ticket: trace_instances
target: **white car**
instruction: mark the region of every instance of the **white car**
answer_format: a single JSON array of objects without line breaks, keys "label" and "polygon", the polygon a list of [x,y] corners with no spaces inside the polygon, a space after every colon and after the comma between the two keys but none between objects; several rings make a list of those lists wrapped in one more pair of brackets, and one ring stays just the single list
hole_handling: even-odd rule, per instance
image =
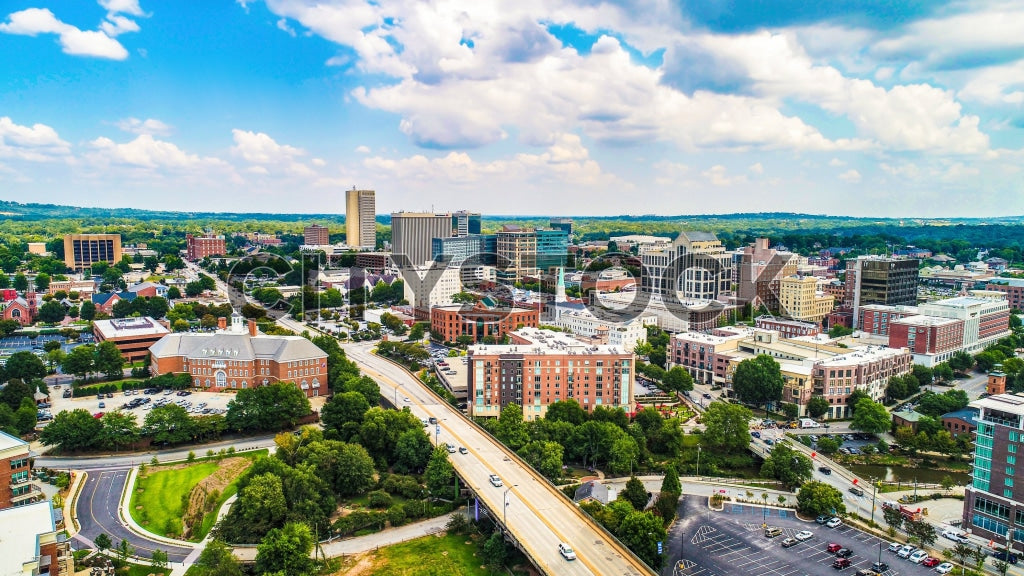
[{"label": "white car", "polygon": [[912,562],[916,564],[920,564],[924,559],[928,557],[927,551],[922,550],[918,550],[911,554],[908,559]]},{"label": "white car", "polygon": [[558,546],[559,553],[567,560],[571,561],[576,559],[576,555],[572,548],[568,544],[564,543],[559,543]]},{"label": "white car", "polygon": [[411,402],[409,401],[411,400],[407,397],[403,397],[403,401],[407,403]]},{"label": "white car", "polygon": [[813,533],[809,531],[801,531],[794,534],[795,539],[799,541],[805,541],[810,539],[813,537]]},{"label": "white car", "polygon": [[833,517],[827,521],[825,525],[829,528],[835,528],[841,525],[842,523],[841,519],[837,517]]},{"label": "white car", "polygon": [[936,567],[935,571],[940,574],[947,574],[951,572],[953,568],[952,564],[948,562],[944,562]]},{"label": "white car", "polygon": [[[489,475],[489,480],[492,485],[496,487],[502,487],[503,483],[500,477],[494,474]],[[450,451],[454,452],[454,448]]]},{"label": "white car", "polygon": [[904,545],[897,553],[898,557],[906,559],[913,553],[915,552],[916,548],[910,545]]}]

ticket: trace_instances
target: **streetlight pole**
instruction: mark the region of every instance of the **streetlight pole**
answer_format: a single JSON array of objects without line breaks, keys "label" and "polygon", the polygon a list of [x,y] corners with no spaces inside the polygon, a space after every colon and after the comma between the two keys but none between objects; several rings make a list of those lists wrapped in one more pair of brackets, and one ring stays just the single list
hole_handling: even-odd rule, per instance
[{"label": "streetlight pole", "polygon": [[701,447],[702,446],[698,445],[698,454],[696,466],[696,475],[699,481],[700,474],[699,476],[699,466],[701,451]]},{"label": "streetlight pole", "polygon": [[876,477],[871,477],[873,491],[872,495],[871,516],[871,523],[873,526],[874,522],[875,506],[876,498],[878,483]]},{"label": "streetlight pole", "polygon": [[878,564],[881,564],[882,544],[882,541],[880,540],[878,544]]},{"label": "streetlight pole", "polygon": [[508,531],[507,518],[507,510],[510,504],[509,493],[514,487],[519,486],[516,484],[510,486],[504,491],[503,500],[503,524],[506,531]]}]

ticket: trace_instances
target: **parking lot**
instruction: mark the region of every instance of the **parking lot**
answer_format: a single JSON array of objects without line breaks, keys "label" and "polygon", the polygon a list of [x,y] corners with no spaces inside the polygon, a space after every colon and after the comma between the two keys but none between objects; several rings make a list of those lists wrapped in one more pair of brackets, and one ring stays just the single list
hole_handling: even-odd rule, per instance
[{"label": "parking lot", "polygon": [[[134,391],[128,397],[122,392],[112,392],[113,397],[100,399],[94,396],[75,398],[63,398],[63,393],[67,386],[60,386],[51,390],[52,407],[48,410],[53,414],[63,411],[83,408],[94,414],[119,409],[136,414],[139,424],[158,401],[165,403],[181,402],[194,415],[203,415],[201,410],[210,409],[212,413],[224,414],[228,403],[235,395],[231,393],[203,392],[192,392],[187,396],[178,396],[176,392],[167,393],[163,391],[147,396],[142,390]],[[134,401],[139,404],[131,408],[127,407]],[[139,400],[151,399],[149,402],[139,403]]]},{"label": "parking lot", "polygon": [[[888,550],[889,541],[880,539],[844,524],[831,529],[812,521],[802,521],[790,510],[768,509],[766,516],[763,507],[744,504],[726,504],[722,512],[707,511],[707,498],[685,495],[679,514],[687,513],[672,528],[668,550],[669,560],[663,573],[675,576],[729,576],[738,574],[784,576],[820,576],[833,573],[852,575],[861,569],[869,569],[879,560],[889,566],[882,576],[935,576],[935,570],[898,557]],[[825,549],[832,542],[853,552],[850,567],[840,570],[831,568],[836,556]],[[787,548],[782,547],[783,541],[804,530],[812,532],[811,538]],[[766,539],[762,526],[764,520],[771,526],[782,528],[782,535]]]}]

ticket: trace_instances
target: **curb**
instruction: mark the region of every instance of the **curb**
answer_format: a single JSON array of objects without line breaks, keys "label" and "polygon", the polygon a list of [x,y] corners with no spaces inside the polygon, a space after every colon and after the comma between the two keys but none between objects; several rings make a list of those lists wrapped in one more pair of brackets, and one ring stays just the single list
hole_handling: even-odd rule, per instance
[{"label": "curb", "polygon": [[137,524],[132,516],[126,509],[130,504],[130,497],[134,488],[138,470],[137,466],[129,469],[121,499],[118,506],[118,514],[120,519],[126,528],[140,537],[148,540],[178,547],[194,549],[197,545],[196,543],[168,538],[149,532]]},{"label": "curb", "polygon": [[77,535],[80,530],[80,526],[77,520],[77,501],[84,484],[88,477],[88,473],[84,471],[72,470],[75,478],[68,490],[68,494],[65,500],[62,510],[64,517],[65,530],[69,539]]}]

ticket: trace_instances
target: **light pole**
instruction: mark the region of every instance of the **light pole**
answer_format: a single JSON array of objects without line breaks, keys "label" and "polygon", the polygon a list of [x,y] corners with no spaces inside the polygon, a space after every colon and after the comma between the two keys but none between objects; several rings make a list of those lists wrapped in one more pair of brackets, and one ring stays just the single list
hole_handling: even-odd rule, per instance
[{"label": "light pole", "polygon": [[508,531],[507,518],[507,510],[510,504],[509,493],[513,488],[518,486],[517,484],[513,484],[508,487],[504,492],[503,499],[503,524],[506,531]]},{"label": "light pole", "polygon": [[871,523],[873,526],[874,522],[875,506],[878,483],[877,478],[873,477],[871,478],[873,491],[872,495],[871,516]]},{"label": "light pole", "polygon": [[701,447],[702,446],[698,445],[698,454],[696,466],[696,474],[698,481],[700,476],[699,473],[699,466],[701,451]]},{"label": "light pole", "polygon": [[880,566],[881,563],[882,545],[882,541],[880,540],[878,544],[878,561],[877,561]]}]

